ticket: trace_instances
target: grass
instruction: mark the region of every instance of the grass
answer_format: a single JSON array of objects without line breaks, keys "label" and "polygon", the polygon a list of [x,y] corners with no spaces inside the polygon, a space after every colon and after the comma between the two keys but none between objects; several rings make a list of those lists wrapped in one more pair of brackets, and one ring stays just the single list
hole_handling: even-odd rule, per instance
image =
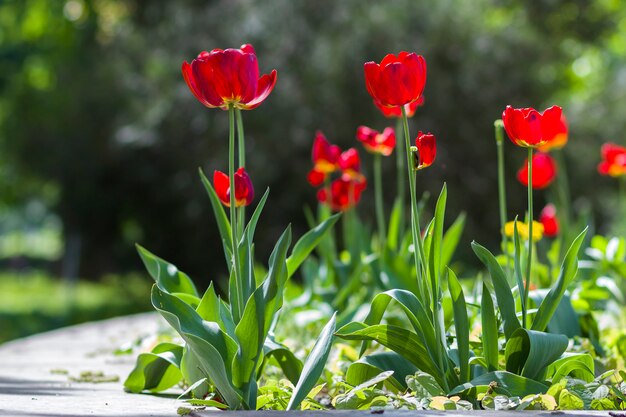
[{"label": "grass", "polygon": [[13,339],[69,325],[150,310],[149,296],[151,282],[142,275],[107,276],[100,282],[78,281],[74,283],[51,276],[43,272],[31,271],[23,273],[7,272],[0,273],[0,343]]}]

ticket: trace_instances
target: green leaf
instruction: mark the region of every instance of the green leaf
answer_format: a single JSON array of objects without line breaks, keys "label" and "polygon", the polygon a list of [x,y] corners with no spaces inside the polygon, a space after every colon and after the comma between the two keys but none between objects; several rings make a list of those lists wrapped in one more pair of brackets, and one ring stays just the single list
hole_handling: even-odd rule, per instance
[{"label": "green leaf", "polygon": [[437,382],[433,376],[423,372],[417,372],[416,374],[407,377],[407,384],[409,389],[414,392],[417,398],[429,398],[437,396],[444,396],[445,392]]},{"label": "green leaf", "polygon": [[505,354],[506,370],[533,379],[543,379],[546,367],[560,357],[567,348],[569,340],[566,336],[553,334],[519,328],[511,337],[506,344]]},{"label": "green leaf", "polygon": [[204,320],[221,324],[222,322],[220,317],[219,310],[220,300],[215,292],[213,283],[212,281],[209,285],[196,309],[196,311],[200,317]]},{"label": "green leaf", "polygon": [[265,306],[263,298],[263,290],[260,286],[250,297],[247,302],[241,319],[235,328],[235,332],[238,342],[239,348],[236,356],[233,360],[232,366],[233,372],[233,382],[235,386],[242,387],[253,379],[259,358],[265,340],[266,334],[264,326]]},{"label": "green leaf", "polygon": [[[527,307],[526,303],[527,297],[526,290],[523,277],[521,270],[521,247],[517,225],[517,216],[514,222],[514,273],[517,284],[521,302],[521,307],[523,316],[525,317],[527,313]],[[526,326],[526,323],[523,324]]]},{"label": "green leaf", "polygon": [[442,266],[441,262],[441,258],[445,210],[447,198],[447,188],[445,182],[437,201],[435,209],[435,214],[432,226],[432,236],[431,249],[429,253],[428,258],[430,272],[432,301],[435,306],[438,305],[441,277],[441,270]]},{"label": "green leaf", "polygon": [[544,393],[548,390],[547,386],[539,382],[505,371],[495,371],[480,376],[467,383],[455,387],[448,395],[455,395],[470,391],[477,388],[483,387],[487,388],[491,384],[495,382],[498,388],[503,388],[512,396],[518,396],[522,397],[535,394]]},{"label": "green leaf", "polygon": [[350,365],[346,373],[346,382],[354,386],[359,385],[384,371],[394,371],[393,375],[387,380],[397,391],[403,391],[407,389],[406,377],[415,374],[418,370],[413,364],[395,352],[386,351],[384,352],[377,352],[363,357]]},{"label": "green leaf", "polygon": [[276,312],[282,307],[284,286],[288,278],[287,265],[286,261],[287,251],[291,242],[291,226],[288,226],[277,242],[269,258],[269,268],[266,277],[261,286],[263,293],[265,316],[264,329],[269,330],[274,319]]},{"label": "green leaf", "polygon": [[136,248],[148,272],[160,288],[170,293],[185,293],[198,297],[198,293],[192,280],[186,274],[181,271],[174,265],[156,256],[141,246],[137,244]]},{"label": "green leaf", "polygon": [[203,172],[201,168],[199,168],[199,173],[202,182],[208,194],[217,224],[223,246],[226,261],[229,271],[232,267],[232,247],[231,226],[223,206],[212,185]]},{"label": "green leaf", "polygon": [[495,371],[498,367],[498,354],[499,350],[498,345],[498,334],[497,323],[493,303],[490,292],[483,282],[483,290],[481,300],[482,343],[483,347],[483,354],[488,366],[488,371]]},{"label": "green leaf", "polygon": [[402,231],[400,229],[402,210],[401,202],[399,198],[396,198],[390,215],[388,228],[387,241],[388,246],[392,251],[396,251],[399,246],[399,242],[401,238]]},{"label": "green leaf", "polygon": [[254,236],[257,224],[264,207],[270,191],[268,187],[265,192],[256,207],[247,225],[244,233],[248,238],[249,242],[254,242]]},{"label": "green leaf", "polygon": [[240,391],[233,386],[230,365],[227,369],[226,364],[231,364],[237,350],[237,344],[228,335],[221,331],[216,323],[204,322],[194,309],[176,297],[162,290],[155,284],[152,289],[152,303],[155,308],[181,336],[188,344],[198,363],[205,374],[209,375],[216,388],[230,407],[236,410],[242,406],[242,396]]},{"label": "green leaf", "polygon": [[[411,291],[396,289],[386,291],[375,296],[371,304],[370,310],[365,320],[366,325],[375,325],[380,323],[389,304],[392,300],[397,302],[407,316],[417,335],[421,338],[422,344],[426,346],[429,350],[429,357],[434,361],[435,356],[430,355],[430,353],[440,348],[435,337],[435,332],[430,315],[426,310],[418,298]],[[366,346],[364,345],[361,350],[361,356]]]},{"label": "green leaf", "polygon": [[470,356],[469,337],[469,330],[470,328],[464,294],[461,286],[454,272],[448,268],[448,284],[453,306],[454,322],[459,357],[460,377],[461,382],[467,382],[470,378],[470,371],[469,360]]},{"label": "green leaf", "polygon": [[293,410],[299,407],[300,403],[305,399],[311,389],[314,387],[323,371],[332,345],[333,336],[336,326],[336,312],[323,329],[316,341],[314,346],[306,360],[300,377],[287,407],[286,410]]},{"label": "green leaf", "polygon": [[352,322],[342,327],[337,333],[338,337],[348,340],[362,340],[375,341],[385,346],[403,357],[412,363],[419,369],[434,376],[440,385],[445,385],[443,381],[444,376],[430,356],[424,345],[415,333],[397,326],[381,324],[370,326],[357,322]]},{"label": "green leaf", "polygon": [[593,358],[590,354],[584,353],[564,353],[562,357],[548,365],[545,372],[547,378],[549,378],[553,381],[559,381],[563,378],[569,375],[587,382],[593,381],[595,377],[594,370],[595,367]]},{"label": "green leaf", "polygon": [[327,232],[337,221],[341,215],[341,213],[337,213],[321,222],[321,223],[303,235],[296,243],[287,261],[288,277],[291,277],[306,258],[311,253],[324,237]]},{"label": "green leaf", "polygon": [[456,219],[443,236],[441,258],[441,265],[445,266],[449,265],[462,235],[464,229],[466,217],[466,213],[461,213]]},{"label": "green leaf", "polygon": [[586,227],[575,239],[568,250],[561,267],[559,275],[556,282],[547,295],[539,307],[532,324],[532,330],[536,330],[541,331],[545,330],[560,302],[568,286],[574,278],[578,269],[578,253],[588,229]]},{"label": "green leaf", "polygon": [[474,252],[481,261],[487,268],[491,276],[499,309],[502,317],[504,334],[507,340],[517,328],[521,327],[516,315],[515,301],[513,297],[505,274],[501,267],[492,253],[488,250],[476,242],[472,242],[472,248]]},{"label": "green leaf", "polygon": [[293,353],[288,347],[275,341],[270,333],[269,337],[265,340],[264,349],[264,357],[267,362],[271,357],[275,360],[282,370],[285,376],[294,386],[298,382],[303,368],[303,364]]},{"label": "green leaf", "polygon": [[179,383],[182,377],[181,371],[179,370],[184,347],[173,343],[161,343],[156,346],[148,353],[143,353],[138,356],[135,367],[131,372],[124,383],[125,390],[136,393],[146,390],[157,392],[163,391]]},{"label": "green leaf", "polygon": [[567,389],[562,389],[559,395],[558,401],[560,410],[580,410],[584,409],[584,403],[582,399],[575,394],[571,392]]},{"label": "green leaf", "polygon": [[192,391],[194,396],[197,398],[203,398],[207,395],[209,388],[208,376],[203,371],[196,357],[190,349],[189,345],[185,345],[180,365],[180,369],[183,377],[187,384],[191,384],[189,388],[185,391]]}]

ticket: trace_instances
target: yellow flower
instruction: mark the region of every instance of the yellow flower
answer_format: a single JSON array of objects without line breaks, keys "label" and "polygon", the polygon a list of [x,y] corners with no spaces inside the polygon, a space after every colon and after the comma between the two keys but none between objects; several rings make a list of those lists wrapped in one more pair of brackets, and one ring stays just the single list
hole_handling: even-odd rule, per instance
[{"label": "yellow flower", "polygon": [[[539,241],[543,237],[544,229],[543,225],[539,222],[533,221],[533,242]],[[528,226],[525,222],[518,221],[517,226],[518,234],[522,240],[528,240]],[[508,237],[513,237],[514,233],[514,223],[516,223],[512,221],[506,223],[504,229],[505,235]]]}]

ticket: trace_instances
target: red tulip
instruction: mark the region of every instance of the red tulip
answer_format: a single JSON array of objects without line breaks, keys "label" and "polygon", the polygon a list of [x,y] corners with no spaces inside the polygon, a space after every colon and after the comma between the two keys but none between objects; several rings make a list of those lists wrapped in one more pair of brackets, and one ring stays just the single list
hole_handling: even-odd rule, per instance
[{"label": "red tulip", "polygon": [[313,169],[307,174],[307,180],[313,187],[317,187],[323,184],[326,179],[327,175],[327,174],[324,173]]},{"label": "red tulip", "polygon": [[[254,191],[252,183],[247,173],[244,168],[240,168],[234,173],[235,191],[235,206],[237,207],[250,205],[254,198]],[[230,207],[230,183],[228,175],[220,171],[215,170],[213,178],[214,186],[217,195],[221,201],[225,206]]]},{"label": "red tulip", "polygon": [[392,107],[400,106],[414,102],[418,100],[422,94],[426,80],[426,64],[424,58],[420,55],[403,51],[397,55],[389,54],[384,57],[380,64],[371,61],[364,64],[365,80],[367,89],[370,95],[383,106]]},{"label": "red tulip", "polygon": [[[388,107],[381,104],[376,100],[374,100],[374,103],[379,110],[380,110],[385,117],[390,118],[394,117],[397,118],[402,118],[402,113],[400,106],[392,107]],[[418,107],[423,106],[424,104],[424,97],[422,94],[419,99],[411,103],[404,105],[404,108],[408,118],[413,117]]]},{"label": "red tulip", "polygon": [[415,162],[414,167],[415,170],[419,170],[427,167],[431,165],[434,161],[436,154],[436,140],[434,135],[430,133],[425,134],[420,131],[416,139],[416,145],[418,154],[418,158]]},{"label": "red tulip", "polygon": [[560,119],[555,128],[552,132],[555,136],[547,140],[546,144],[539,147],[538,150],[542,152],[548,152],[552,150],[559,149],[563,148],[567,143],[568,139],[568,125],[567,120],[564,114],[562,114]]},{"label": "red tulip", "polygon": [[605,143],[601,149],[601,153],[603,160],[598,166],[598,170],[600,174],[615,177],[626,175],[626,148],[612,143]]},{"label": "red tulip", "polygon": [[547,204],[543,209],[540,215],[539,220],[542,224],[544,228],[544,236],[549,237],[555,237],[559,232],[559,223],[556,214],[556,207],[552,204]]},{"label": "red tulip", "polygon": [[344,176],[342,176],[331,183],[330,190],[323,188],[318,191],[317,197],[319,201],[330,206],[332,210],[339,211],[345,211],[357,204],[360,200],[362,192],[366,187],[366,182],[364,178],[360,181],[353,181]]},{"label": "red tulip", "polygon": [[[555,177],[557,172],[557,168],[554,159],[547,154],[541,153],[537,153],[533,155],[533,160],[532,185],[533,189],[542,189],[551,184]],[[528,185],[528,159],[526,159],[523,166],[517,171],[517,180],[523,185],[527,187]]]},{"label": "red tulip", "polygon": [[342,153],[339,158],[339,167],[342,171],[342,176],[348,179],[360,181],[364,177],[361,173],[360,166],[361,165],[360,158],[358,151],[354,148],[350,148]]},{"label": "red tulip", "polygon": [[189,65],[186,61],[182,65],[182,73],[189,88],[197,99],[204,105],[210,108],[218,107],[227,110],[230,105],[243,110],[249,110],[257,107],[268,97],[276,82],[277,73],[275,69],[269,74],[260,76],[256,54],[251,45],[245,44],[239,49],[214,49],[210,53],[203,51]]},{"label": "red tulip", "polygon": [[561,117],[562,113],[562,109],[557,106],[553,106],[545,110],[542,114],[532,108],[525,108],[517,109],[510,106],[507,106],[502,116],[504,127],[511,141],[518,146],[535,148],[543,146],[556,139],[559,131],[562,131]]},{"label": "red tulip", "polygon": [[388,156],[392,153],[396,143],[395,130],[390,127],[386,128],[382,133],[365,126],[361,126],[357,128],[357,139],[362,142],[366,150],[375,154],[380,154],[384,156]]},{"label": "red tulip", "polygon": [[314,170],[326,174],[331,173],[338,169],[338,162],[341,152],[340,148],[338,146],[330,144],[322,132],[318,131],[314,140],[312,151],[312,158],[314,165]]}]

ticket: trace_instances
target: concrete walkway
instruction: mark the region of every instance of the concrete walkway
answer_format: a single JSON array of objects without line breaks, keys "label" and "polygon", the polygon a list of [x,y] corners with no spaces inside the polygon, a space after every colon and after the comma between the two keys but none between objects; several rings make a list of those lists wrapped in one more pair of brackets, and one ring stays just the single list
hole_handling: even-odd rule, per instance
[{"label": "concrete walkway", "polygon": [[[162,323],[158,314],[148,313],[74,326],[37,335],[0,345],[0,415],[21,416],[177,416],[176,408],[183,403],[175,401],[176,394],[160,396],[128,394],[123,391],[123,381],[135,364],[136,354],[115,356],[111,352],[125,344],[131,343],[139,337],[154,334]],[[108,382],[74,382],[81,379],[86,380],[100,379]]]}]

